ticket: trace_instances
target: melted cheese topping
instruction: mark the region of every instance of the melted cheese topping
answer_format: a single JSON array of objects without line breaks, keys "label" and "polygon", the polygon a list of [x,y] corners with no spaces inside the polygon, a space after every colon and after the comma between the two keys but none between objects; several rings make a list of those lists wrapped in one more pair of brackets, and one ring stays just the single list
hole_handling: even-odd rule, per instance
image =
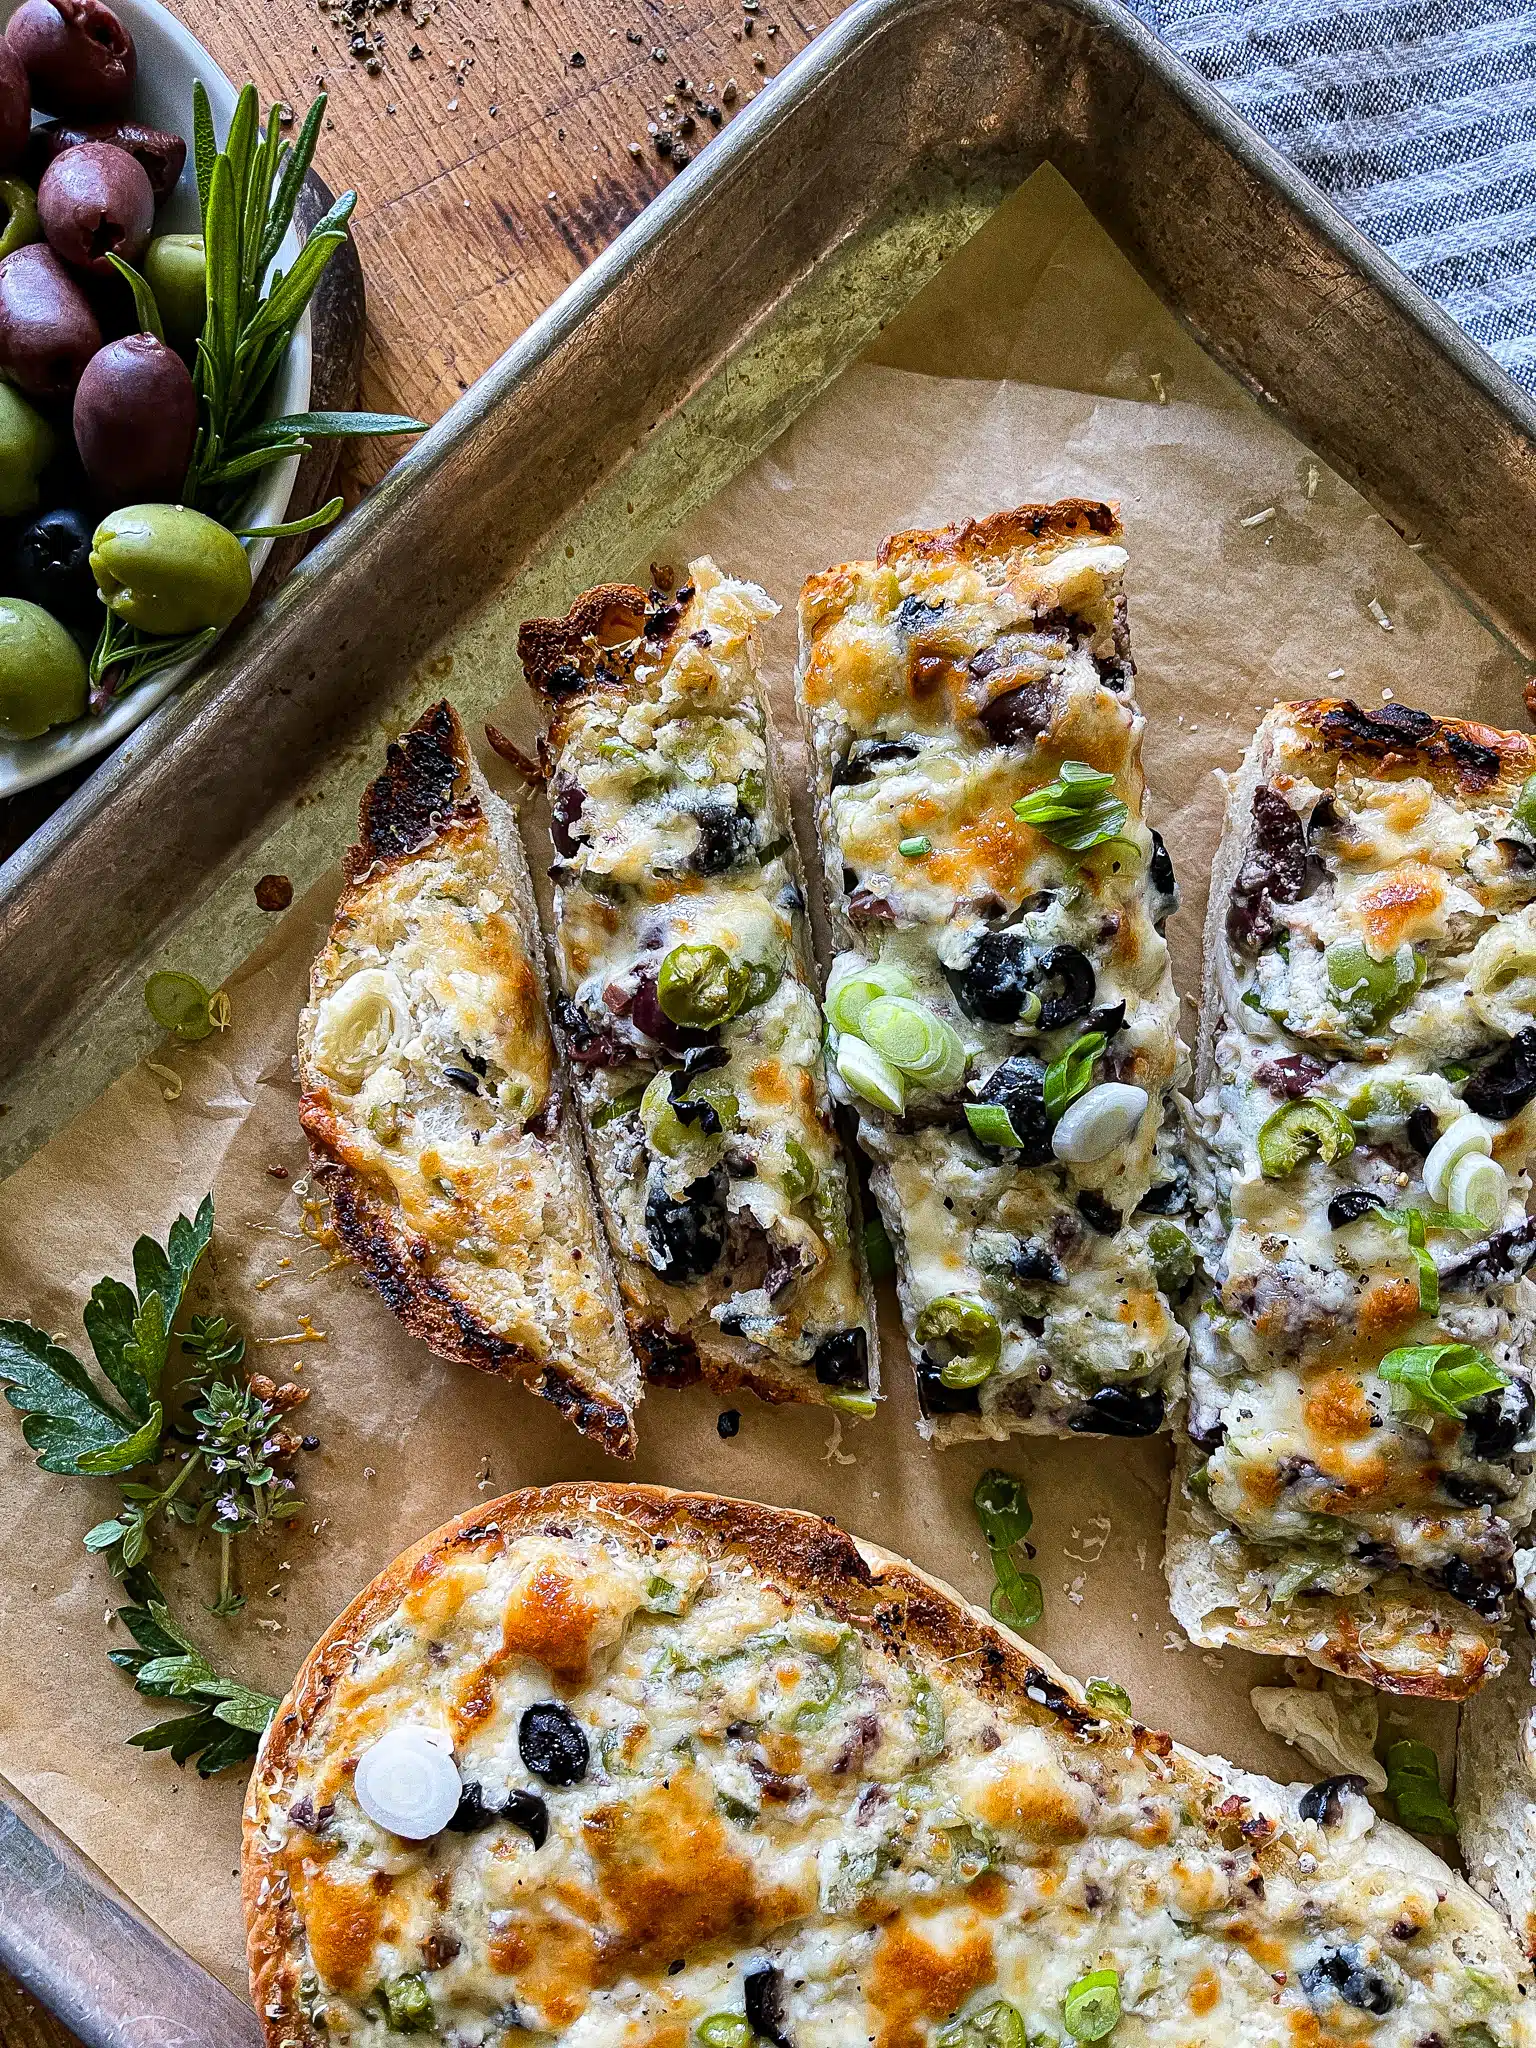
[{"label": "melted cheese topping", "polygon": [[[1023,2015],[1030,2040],[1064,2041],[1066,1993],[1086,1971],[1116,1971],[1124,2015],[1115,2038],[1165,2048],[1238,2040],[1258,2048],[1345,2041],[1413,2048],[1427,2040],[1526,2044],[1521,1957],[1491,1914],[1434,1858],[1380,1827],[1366,1803],[1345,1790],[1329,1825],[1301,1819],[1292,1790],[1201,1764],[1125,1720],[1096,1719],[1036,1669],[1027,1695],[972,1690],[973,1660],[914,1648],[901,1625],[900,1592],[841,1608],[793,1596],[739,1553],[712,1560],[686,1535],[662,1539],[596,1512],[502,1537],[493,1521],[461,1551],[429,1554],[404,1597],[374,1617],[337,1679],[313,1697],[306,1728],[280,1771],[259,1758],[253,1781],[251,1849],[264,1872],[253,1903],[288,1929],[286,1965],[265,1996],[270,2038],[385,2048],[391,2009],[453,2048],[560,2042],[563,2048],[694,2048],[706,2017],[744,2014],[747,1978],[773,1971],[790,2048],[932,2048],[951,2021],[1005,1998]],[[359,1753],[401,1722],[449,1737],[461,1777],[494,1810],[514,1788],[542,1798],[549,1832],[541,1847],[505,1818],[409,1844],[372,1824],[351,1791]],[[518,1727],[527,1707],[554,1700],[580,1724],[591,1759],[575,1784],[543,1784],[519,1756]]]},{"label": "melted cheese topping", "polygon": [[[826,1089],[802,892],[755,672],[754,632],[777,609],[756,586],[723,577],[711,561],[691,565],[691,594],[660,658],[641,657],[630,681],[594,687],[562,709],[552,795],[571,812],[570,851],[557,861],[557,971],[610,1232],[619,1258],[644,1274],[648,1301],[661,1303],[669,1326],[719,1354],[730,1346],[786,1370],[805,1398],[819,1398],[815,1354],[829,1338],[864,1329],[865,1313],[851,1241],[849,1188]],[[658,1046],[634,1020],[635,995],[681,947],[717,949],[734,972],[758,975],[772,985],[713,1034],[725,1058],[699,1078],[728,1105],[717,1128],[639,1113],[639,1094],[659,1068],[676,1071],[682,1053]],[[707,1272],[672,1280],[657,1202],[706,1207],[719,1249]]]},{"label": "melted cheese topping", "polygon": [[[1423,1146],[1462,1116],[1468,1074],[1530,1021],[1518,1004],[1536,867],[1530,834],[1511,817],[1512,789],[1468,799],[1402,767],[1359,772],[1290,723],[1281,706],[1255,741],[1273,766],[1268,785],[1310,825],[1310,876],[1298,901],[1273,905],[1274,935],[1255,957],[1223,938],[1227,999],[1209,1083],[1197,1110],[1207,1154],[1205,1254],[1216,1287],[1193,1322],[1191,1428],[1208,1458],[1195,1469],[1199,1511],[1220,1541],[1252,1626],[1307,1637],[1320,1602],[1357,1599],[1388,1584],[1397,1587],[1405,1670],[1418,1663],[1411,1639],[1429,1588],[1471,1607],[1464,1625],[1472,1637],[1503,1616],[1513,1580],[1513,1534],[1536,1510],[1529,1405],[1522,1426],[1491,1450],[1457,1417],[1440,1414],[1380,1377],[1385,1354],[1405,1346],[1474,1345],[1512,1385],[1527,1384],[1536,1289],[1507,1271],[1458,1283],[1455,1268],[1490,1232],[1444,1225],[1445,1202],[1425,1187]],[[1258,1135],[1289,1098],[1305,1093],[1350,1117],[1356,1143],[1329,1165],[1315,1154],[1278,1179],[1263,1176]],[[1374,963],[1413,953],[1399,1001],[1375,1014],[1350,1003],[1350,978],[1328,966],[1362,944]],[[1530,1191],[1531,1119],[1527,1113],[1490,1126],[1509,1189],[1501,1229],[1521,1223]],[[1388,1211],[1330,1223],[1329,1203],[1358,1190]],[[1434,1270],[1422,1279],[1407,1220],[1429,1219],[1424,1248]]]},{"label": "melted cheese topping", "polygon": [[[901,1296],[915,1356],[917,1319],[927,1302],[955,1293],[980,1302],[1000,1321],[1003,1348],[996,1372],[958,1399],[936,1387],[931,1357],[920,1368],[920,1389],[946,1436],[1094,1428],[1093,1396],[1128,1394],[1151,1428],[1176,1380],[1186,1341],[1155,1274],[1141,1205],[1155,1186],[1161,1244],[1189,1247],[1170,1211],[1184,1207],[1171,1137],[1161,1135],[1184,1058],[1176,1037],[1177,1004],[1160,924],[1174,905],[1149,880],[1155,841],[1143,818],[1142,719],[1133,701],[1120,590],[1126,552],[1117,543],[1046,540],[964,560],[933,559],[920,547],[889,562],[844,565],[810,581],[802,597],[799,690],[816,754],[821,832],[833,909],[863,955],[904,969],[921,1000],[960,1034],[968,1055],[965,1079],[940,1096],[914,1089],[904,1118],[858,1103],[860,1141],[877,1165],[873,1182],[902,1270]],[[973,1142],[963,1107],[1011,1055],[1049,1063],[1121,1004],[1125,1017],[1091,1075],[1143,1087],[1152,1105],[1132,1135],[1094,1165],[1029,1165]],[[996,933],[1041,958],[1067,948],[1091,975],[1093,994],[1067,1023],[1049,1029],[987,1021],[966,994],[967,966]],[[1117,845],[1078,858],[1014,814],[1015,801],[1052,780],[1066,760],[1110,773],[1127,814]]]}]

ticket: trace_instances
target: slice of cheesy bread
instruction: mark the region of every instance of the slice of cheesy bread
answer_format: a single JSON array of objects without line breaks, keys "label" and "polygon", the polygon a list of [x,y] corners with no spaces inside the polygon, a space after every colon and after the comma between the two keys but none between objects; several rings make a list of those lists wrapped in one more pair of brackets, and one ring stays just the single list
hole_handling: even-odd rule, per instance
[{"label": "slice of cheesy bread", "polygon": [[[406,1554],[356,1601],[310,1655],[262,1743],[246,1804],[243,1881],[254,2002],[272,2048],[380,2048],[406,2031],[471,2048],[529,2040],[586,2048],[772,2043],[782,2048],[947,2048],[1096,2039],[1179,2048],[1244,2041],[1526,2048],[1533,2036],[1523,1955],[1492,1909],[1420,1844],[1376,1817],[1350,1777],[1286,1788],[1189,1752],[1062,1676],[1027,1644],[909,1565],[806,1514],[655,1488],[568,1484],[480,1506]],[[406,1841],[369,1816],[386,1750],[431,1744],[435,1810]]]},{"label": "slice of cheesy bread", "polygon": [[[856,1105],[876,1195],[898,1258],[898,1283],[927,1431],[943,1440],[1073,1430],[1143,1436],[1161,1427],[1186,1343],[1171,1304],[1195,1270],[1182,1222],[1187,1178],[1177,1161],[1167,1118],[1183,1059],[1163,924],[1177,903],[1168,852],[1143,818],[1142,721],[1132,691],[1119,520],[1111,506],[1071,501],[885,540],[875,561],[845,564],[809,580],[801,597],[798,690],[811,752],[836,961],[827,1006],[838,1036],[833,1070]],[[883,988],[899,1007],[863,1010],[864,997]]]},{"label": "slice of cheesy bread", "polygon": [[1197,1075],[1202,1247],[1212,1286],[1192,1317],[1188,1416],[1168,1555],[1175,1613],[1195,1640],[1299,1656],[1392,1690],[1459,1699],[1503,1664],[1498,1638],[1514,1586],[1514,1536],[1536,1506],[1531,1453],[1535,1226],[1526,1217],[1536,1096],[1536,819],[1521,793],[1536,764],[1529,737],[1436,718],[1395,703],[1366,713],[1348,701],[1280,705],[1266,717],[1229,792],[1228,820],[1212,890]]},{"label": "slice of cheesy bread", "polygon": [[388,750],[386,768],[362,799],[359,842],[346,853],[344,888],[329,938],[311,969],[310,1000],[299,1021],[300,1116],[339,1240],[389,1306],[436,1353],[527,1384],[613,1455],[633,1456],[640,1375],[627,1346],[574,1121],[558,1082],[531,926],[532,886],[511,814],[476,770],[456,711],[440,702]]},{"label": "slice of cheesy bread", "polygon": [[[1506,1914],[1531,1957],[1536,1960],[1536,1685],[1534,1681],[1530,1606],[1524,1601],[1507,1668],[1466,1703],[1461,1712],[1458,1739],[1455,1806],[1460,1825],[1459,1844],[1465,1869],[1474,1885]],[[1536,1552],[1524,1549],[1516,1555],[1528,1584]]]},{"label": "slice of cheesy bread", "polygon": [[721,1390],[744,1386],[771,1400],[827,1400],[871,1413],[877,1378],[845,1169],[827,1093],[802,891],[776,749],[755,676],[754,633],[775,608],[761,590],[699,560],[683,586],[667,596],[614,585],[586,592],[566,619],[526,621],[518,645],[530,681],[555,707],[548,739],[556,901],[556,1017],[577,1081],[587,1138],[636,1347],[651,1378],[674,1385],[702,1378]]}]

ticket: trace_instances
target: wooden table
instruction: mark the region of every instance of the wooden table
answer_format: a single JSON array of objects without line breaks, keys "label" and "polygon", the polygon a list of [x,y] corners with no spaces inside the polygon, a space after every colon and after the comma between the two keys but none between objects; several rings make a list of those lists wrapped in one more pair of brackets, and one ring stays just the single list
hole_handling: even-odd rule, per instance
[{"label": "wooden table", "polygon": [[[330,96],[317,167],[333,188],[359,192],[354,228],[366,275],[370,315],[362,402],[434,421],[646,204],[806,43],[836,7],[806,10],[797,0],[384,0],[170,0],[236,84],[251,77],[265,96],[301,112],[321,88]],[[72,2048],[72,2039],[0,1973],[0,2048]],[[348,459],[342,485],[355,497],[382,474],[400,444],[363,442]]]}]

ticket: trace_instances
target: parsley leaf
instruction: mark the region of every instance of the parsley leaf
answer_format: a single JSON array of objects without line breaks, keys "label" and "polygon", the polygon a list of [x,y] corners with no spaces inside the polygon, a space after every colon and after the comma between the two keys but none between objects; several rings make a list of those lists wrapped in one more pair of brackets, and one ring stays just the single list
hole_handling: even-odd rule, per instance
[{"label": "parsley leaf", "polygon": [[134,1604],[118,1609],[118,1616],[133,1638],[135,1648],[110,1651],[110,1662],[133,1675],[136,1689],[148,1697],[190,1700],[193,1710],[155,1724],[130,1738],[131,1745],[147,1750],[166,1749],[178,1766],[195,1759],[200,1776],[208,1777],[254,1757],[260,1738],[278,1708],[279,1700],[220,1675],[172,1616],[156,1580],[145,1570],[130,1573],[127,1585]]}]

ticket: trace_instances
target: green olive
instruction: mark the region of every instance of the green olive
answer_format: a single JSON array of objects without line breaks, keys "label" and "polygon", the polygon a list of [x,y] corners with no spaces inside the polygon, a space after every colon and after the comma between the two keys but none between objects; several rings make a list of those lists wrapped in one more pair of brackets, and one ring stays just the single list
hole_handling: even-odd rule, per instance
[{"label": "green olive", "polygon": [[143,631],[158,635],[184,635],[230,624],[251,596],[251,572],[245,549],[233,533],[205,515],[181,505],[149,504],[128,507],[111,514],[96,530],[89,562],[104,600],[115,615]]},{"label": "green olive", "polygon": [[0,381],[0,517],[21,517],[36,510],[40,501],[38,476],[52,459],[56,439],[46,420],[12,386]]},{"label": "green olive", "polygon": [[156,237],[148,245],[142,267],[159,309],[168,341],[188,354],[202,331],[206,315],[206,262],[204,241],[202,235],[175,234]]},{"label": "green olive", "polygon": [[43,234],[36,194],[32,187],[20,179],[5,177],[0,179],[0,206],[4,207],[7,216],[4,228],[0,233],[0,260],[9,255],[16,249],[42,239]]},{"label": "green olive", "polygon": [[87,708],[88,676],[86,661],[65,627],[39,607],[18,599],[0,597],[0,738],[11,741],[36,738],[53,726],[80,718]]}]

